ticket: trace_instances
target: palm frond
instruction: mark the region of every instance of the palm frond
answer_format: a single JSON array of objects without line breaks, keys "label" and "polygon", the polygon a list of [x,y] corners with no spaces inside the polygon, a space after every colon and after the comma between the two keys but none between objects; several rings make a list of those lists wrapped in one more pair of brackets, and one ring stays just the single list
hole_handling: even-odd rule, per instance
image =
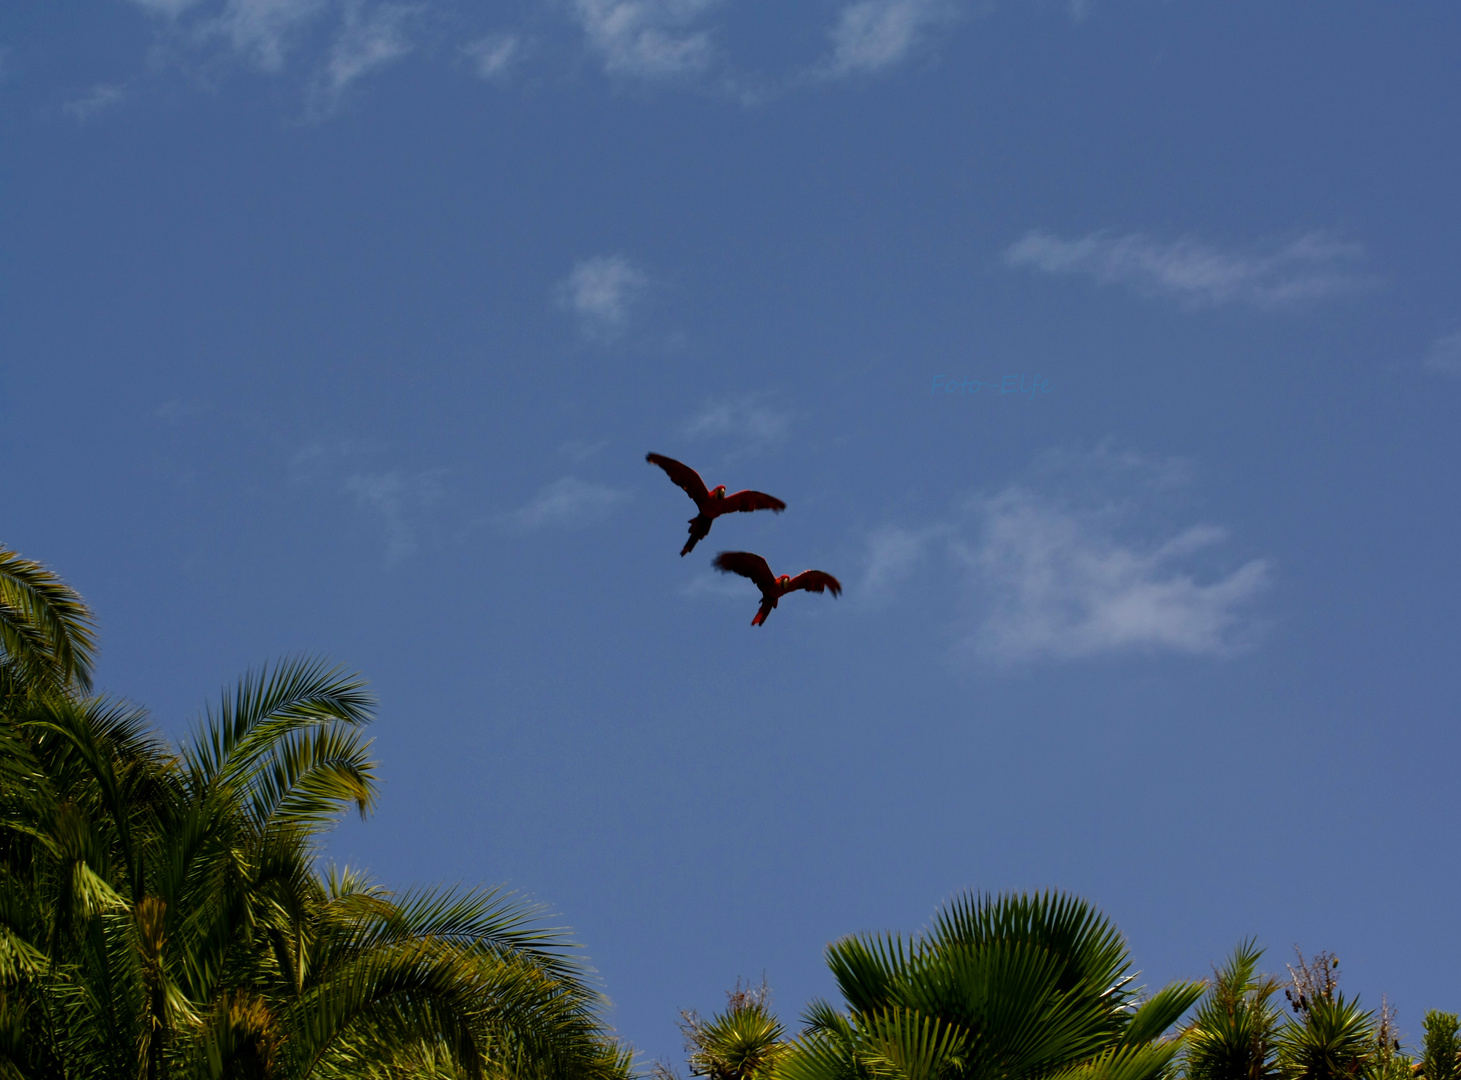
[{"label": "palm frond", "polygon": [[251,772],[276,742],[294,731],[338,723],[354,727],[370,722],[375,699],[365,690],[364,680],[317,659],[291,658],[246,674],[229,694],[225,692],[216,711],[208,708],[193,738],[185,746],[182,756],[195,783],[205,788],[221,783],[248,784]]},{"label": "palm frond", "polygon": [[79,594],[48,569],[0,545],[0,664],[19,673],[23,679],[38,679],[58,689],[73,685],[84,692],[90,689],[96,643],[94,618]]},{"label": "palm frond", "polygon": [[1188,981],[1172,982],[1143,1002],[1133,1011],[1122,1037],[1122,1042],[1127,1045],[1137,1045],[1158,1039],[1182,1017],[1204,994],[1206,987],[1201,981]]}]

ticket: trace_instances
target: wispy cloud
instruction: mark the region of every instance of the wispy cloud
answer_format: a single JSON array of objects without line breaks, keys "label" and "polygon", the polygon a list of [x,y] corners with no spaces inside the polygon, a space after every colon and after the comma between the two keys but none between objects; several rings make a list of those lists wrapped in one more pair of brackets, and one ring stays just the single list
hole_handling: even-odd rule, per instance
[{"label": "wispy cloud", "polygon": [[651,79],[678,76],[703,71],[711,59],[711,43],[708,31],[691,29],[692,24],[713,4],[713,0],[574,0],[573,10],[590,46],[601,57],[606,73]]},{"label": "wispy cloud", "polygon": [[885,599],[897,585],[908,579],[917,568],[928,557],[930,546],[941,537],[946,537],[950,532],[949,526],[939,525],[916,530],[890,524],[874,530],[868,537],[862,582],[858,595],[873,600]]},{"label": "wispy cloud", "polygon": [[392,470],[387,472],[358,474],[347,477],[343,486],[344,491],[354,496],[357,505],[376,514],[384,527],[387,546],[387,562],[394,562],[416,552],[419,547],[417,539],[418,520],[421,512],[441,501],[444,494],[443,482],[444,469],[412,473],[401,470]]},{"label": "wispy cloud", "polygon": [[198,28],[197,40],[223,39],[234,52],[265,71],[276,72],[284,67],[286,55],[300,40],[309,24],[325,16],[331,7],[326,0],[227,0],[219,14],[203,22]]},{"label": "wispy cloud", "polygon": [[1259,245],[1247,250],[1221,250],[1189,237],[1164,242],[1137,232],[1121,236],[1102,231],[1070,240],[1034,230],[1006,250],[1005,259],[1010,266],[1035,269],[1049,274],[1076,274],[1090,277],[1100,284],[1124,285],[1143,295],[1170,297],[1193,309],[1236,303],[1271,309],[1321,300],[1370,287],[1375,281],[1354,269],[1364,258],[1364,247],[1316,231],[1285,243]]},{"label": "wispy cloud", "polygon": [[585,461],[599,454],[609,445],[607,440],[600,440],[592,441],[575,439],[567,441],[559,446],[558,451],[560,455],[577,464]]},{"label": "wispy cloud", "polygon": [[944,0],[858,0],[841,9],[831,34],[832,54],[826,68],[827,73],[834,76],[883,70],[902,62],[924,38],[929,27],[951,18],[953,8]]},{"label": "wispy cloud", "polygon": [[84,93],[66,102],[62,107],[66,113],[78,120],[84,121],[101,112],[111,109],[124,101],[128,94],[127,87],[122,84],[97,84]]},{"label": "wispy cloud", "polygon": [[423,4],[370,3],[365,0],[132,0],[136,5],[162,20],[162,28],[172,42],[199,51],[215,50],[215,59],[233,59],[268,73],[282,73],[295,53],[304,53],[306,66],[316,69],[306,91],[310,111],[316,118],[331,111],[348,85],[413,51],[414,45],[405,28],[411,16],[425,9]]},{"label": "wispy cloud", "polygon": [[286,466],[286,474],[290,485],[305,485],[319,482],[344,471],[345,463],[380,449],[368,441],[352,439],[341,439],[330,441],[316,441],[304,447],[291,456]]},{"label": "wispy cloud", "polygon": [[1461,376],[1461,331],[1438,338],[1432,343],[1425,357],[1425,363],[1433,369],[1453,375]]},{"label": "wispy cloud", "polygon": [[498,80],[506,78],[520,58],[523,51],[523,41],[518,34],[506,32],[497,32],[485,36],[464,46],[463,52],[470,60],[477,75],[483,79]]},{"label": "wispy cloud", "polygon": [[[532,16],[484,34],[485,26],[449,41],[448,35],[462,32],[466,12],[436,0],[130,0],[136,8],[151,15],[166,47],[153,54],[187,64],[186,55],[201,56],[208,76],[239,62],[273,75],[300,69],[308,117],[328,116],[345,87],[409,53],[466,60],[480,78],[502,81],[517,74],[528,61],[580,53],[578,49],[563,50],[551,39],[565,33],[577,38],[608,75],[645,84],[689,86],[755,106],[793,89],[851,75],[886,70],[917,54],[938,27],[967,7],[958,0],[838,0],[831,13],[822,57],[788,61],[780,71],[741,65],[720,44],[710,15],[730,6],[718,0],[555,0],[551,6],[566,15],[568,23],[530,35],[526,28]],[[445,17],[411,22],[411,12],[434,13]],[[73,111],[86,109],[85,99],[77,99]]]},{"label": "wispy cloud", "polygon": [[153,411],[153,417],[172,424],[178,424],[191,419],[195,419],[209,411],[209,406],[203,402],[181,399],[170,399],[157,406]]},{"label": "wispy cloud", "polygon": [[1251,560],[1227,575],[1213,575],[1204,583],[1182,562],[1227,538],[1224,530],[1210,525],[1195,525],[1165,540],[1145,544],[1118,539],[1111,513],[1081,511],[1015,485],[978,506],[983,534],[973,543],[956,543],[953,550],[968,569],[983,609],[977,629],[964,645],[982,658],[1007,663],[1050,658],[1065,659],[1132,650],[1165,651],[1211,656],[1227,655],[1241,644],[1246,608],[1271,579],[1270,565],[1262,559]]},{"label": "wispy cloud", "polygon": [[723,599],[733,599],[743,601],[756,595],[754,591],[747,592],[748,583],[738,577],[720,573],[707,571],[696,575],[678,589],[679,595],[690,600],[706,596]]},{"label": "wispy cloud", "polygon": [[575,314],[585,335],[592,338],[611,338],[618,335],[628,323],[631,309],[643,295],[649,284],[649,276],[621,254],[585,258],[576,263],[567,277],[557,287],[558,305]]},{"label": "wispy cloud", "polygon": [[196,6],[203,0],[132,0],[136,5],[154,14],[169,17],[175,17]]},{"label": "wispy cloud", "polygon": [[770,449],[783,442],[789,433],[791,414],[766,404],[754,395],[708,403],[702,410],[684,423],[681,430],[686,437],[694,439],[728,439],[737,442],[741,452],[757,452]]},{"label": "wispy cloud", "polygon": [[1089,452],[1058,450],[1040,456],[1022,479],[995,494],[968,498],[948,519],[916,527],[892,523],[868,534],[861,594],[874,604],[892,602],[903,584],[933,573],[948,581],[950,565],[965,585],[966,622],[953,651],[956,656],[999,666],[1144,651],[1216,657],[1239,651],[1257,636],[1252,607],[1273,576],[1268,560],[1250,558],[1236,566],[1219,556],[1228,531],[1213,524],[1173,524],[1186,501],[1191,465],[1178,459],[1151,458],[1106,443]]},{"label": "wispy cloud", "polygon": [[546,527],[574,527],[600,520],[627,497],[626,492],[603,485],[583,481],[571,476],[566,476],[542,489],[523,507],[500,516],[500,522],[520,530],[528,531]]},{"label": "wispy cloud", "polygon": [[337,106],[346,88],[358,79],[399,59],[411,52],[414,45],[405,33],[404,23],[420,9],[400,4],[379,4],[369,8],[359,2],[346,3],[342,27],[335,38],[311,104],[315,117],[327,115]]}]

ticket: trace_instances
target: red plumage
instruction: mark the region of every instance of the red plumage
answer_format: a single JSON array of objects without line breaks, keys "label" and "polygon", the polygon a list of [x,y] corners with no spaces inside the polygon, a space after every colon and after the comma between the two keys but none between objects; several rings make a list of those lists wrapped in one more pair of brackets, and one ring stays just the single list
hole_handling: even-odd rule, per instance
[{"label": "red plumage", "polygon": [[715,568],[724,573],[734,573],[747,578],[757,585],[762,594],[762,603],[752,622],[753,627],[762,625],[772,609],[777,607],[780,598],[790,592],[801,590],[818,593],[829,591],[836,597],[842,592],[840,582],[831,575],[819,570],[807,570],[793,577],[789,576],[776,577],[772,573],[766,560],[758,554],[747,552],[722,552],[713,560]]},{"label": "red plumage", "polygon": [[710,491],[695,470],[678,461],[656,453],[648,453],[645,460],[664,470],[671,480],[695,502],[698,512],[696,517],[690,520],[689,538],[680,553],[682,557],[687,554],[707,535],[715,517],[734,512],[751,512],[766,509],[779,513],[786,508],[786,504],[773,496],[758,491],[744,490],[727,495],[723,484]]}]

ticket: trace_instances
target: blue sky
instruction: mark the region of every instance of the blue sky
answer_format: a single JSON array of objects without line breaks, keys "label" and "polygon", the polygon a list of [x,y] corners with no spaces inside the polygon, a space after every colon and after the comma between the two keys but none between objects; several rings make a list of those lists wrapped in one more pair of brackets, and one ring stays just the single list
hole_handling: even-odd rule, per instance
[{"label": "blue sky", "polygon": [[[1240,939],[1256,934],[1279,969],[1292,945],[1339,954],[1347,989],[1393,1001],[1412,1040],[1425,1008],[1455,1009],[1461,587],[1455,570],[1461,397],[1461,217],[1457,205],[1461,9],[1442,3],[836,0],[788,6],[739,0],[419,0],[58,0],[0,10],[0,443],[4,542],[66,574],[101,615],[104,686],[154,707],[160,726],[179,735],[220,685],[272,656],[318,652],[365,672],[380,696],[384,798],[374,819],[340,829],[331,852],[393,882],[507,883],[550,904],[588,946],[625,1035],[647,1058],[677,1058],[676,1009],[714,1010],[737,977],[767,977],[787,1018],[831,986],[820,955],[827,941],[858,930],[915,930],[955,891],[1060,888],[1088,895],[1124,929],[1147,982],[1203,974]],[[692,504],[642,458],[651,449],[688,461],[714,483],[773,492],[789,510],[722,520],[691,557],[677,558]],[[755,588],[709,571],[724,548],[760,551],[778,573],[818,567],[842,579],[841,599],[797,593],[754,630]]]}]

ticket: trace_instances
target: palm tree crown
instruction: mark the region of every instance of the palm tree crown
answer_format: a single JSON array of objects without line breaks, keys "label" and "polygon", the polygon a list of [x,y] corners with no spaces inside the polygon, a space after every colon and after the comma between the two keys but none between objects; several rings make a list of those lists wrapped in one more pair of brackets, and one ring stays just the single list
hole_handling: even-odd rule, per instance
[{"label": "palm tree crown", "polygon": [[1179,1043],[1160,1037],[1201,994],[1200,983],[1175,983],[1143,1001],[1135,993],[1125,941],[1110,923],[1084,901],[1056,894],[960,898],[941,911],[927,936],[906,941],[897,935],[852,937],[830,945],[827,957],[848,1008],[842,1013],[823,1001],[808,1010],[808,1030],[781,1069],[782,1080],[1041,1080],[1153,1080],[1167,1073]]}]

